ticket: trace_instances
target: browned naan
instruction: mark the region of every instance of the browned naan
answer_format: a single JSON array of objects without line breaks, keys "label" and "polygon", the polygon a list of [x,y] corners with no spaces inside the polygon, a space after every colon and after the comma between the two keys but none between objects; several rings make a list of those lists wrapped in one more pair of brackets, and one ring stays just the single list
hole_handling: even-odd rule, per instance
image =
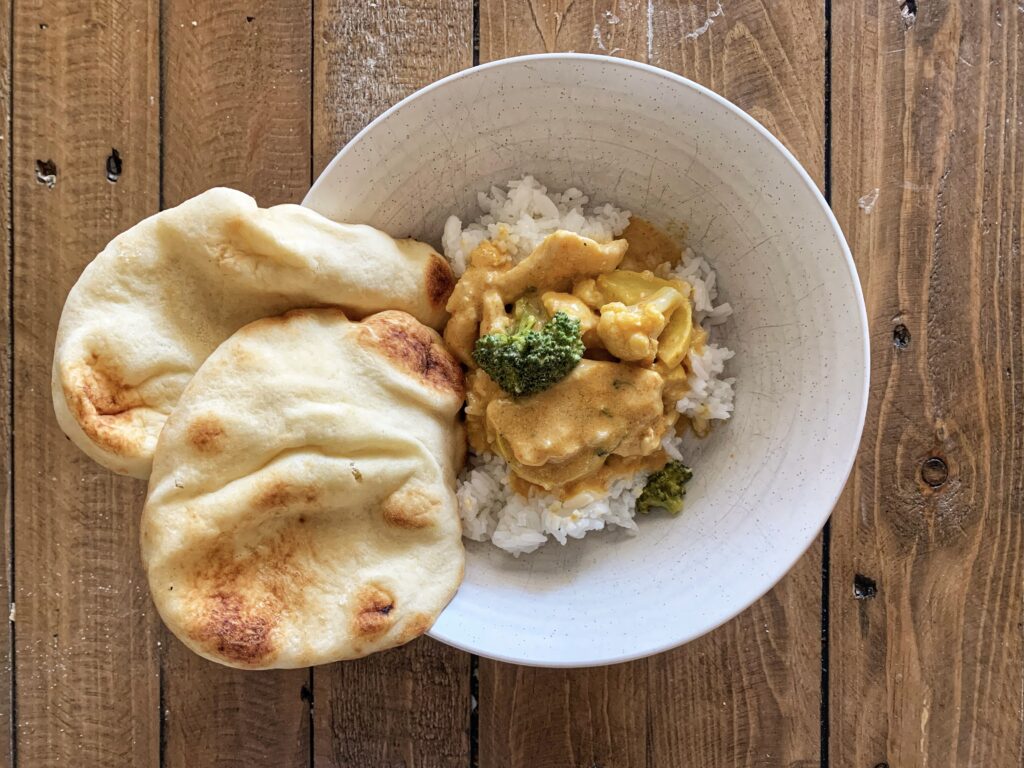
[{"label": "browned naan", "polygon": [[52,380],[54,406],[61,428],[86,453],[113,472],[148,477],[155,443],[164,422],[194,372],[219,343],[248,322],[299,307],[338,306],[357,318],[385,309],[403,309],[424,323],[439,328],[446,318],[445,306],[455,280],[448,263],[426,243],[396,239],[368,226],[339,224],[297,205],[283,205],[261,210],[252,198],[235,190],[216,188],[147,219],[114,239],[87,267],[67,298],[57,335]]},{"label": "browned naan", "polygon": [[165,425],[156,448],[149,493],[142,519],[142,552],[154,601],[167,626],[196,653],[227,665],[244,668],[297,667],[356,657],[407,642],[426,631],[453,595],[462,578],[464,554],[453,486],[465,450],[458,414],[464,395],[461,369],[434,332],[403,312],[389,310],[352,323],[338,309],[300,310],[248,324],[223,343],[197,371]]}]

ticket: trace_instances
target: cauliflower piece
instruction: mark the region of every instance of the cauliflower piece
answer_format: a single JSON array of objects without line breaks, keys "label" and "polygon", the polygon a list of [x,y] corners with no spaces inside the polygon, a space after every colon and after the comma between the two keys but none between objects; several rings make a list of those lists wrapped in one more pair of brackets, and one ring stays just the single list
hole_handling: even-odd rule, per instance
[{"label": "cauliflower piece", "polygon": [[623,361],[640,361],[648,364],[654,362],[658,349],[657,338],[665,328],[673,311],[682,306],[685,300],[682,294],[674,288],[664,286],[643,300],[629,306],[618,301],[605,304],[601,309],[597,330],[598,335],[607,350]]},{"label": "cauliflower piece", "polygon": [[577,282],[574,287],[572,293],[575,297],[579,299],[590,308],[599,309],[606,301],[597,286],[595,279],[589,278]]}]

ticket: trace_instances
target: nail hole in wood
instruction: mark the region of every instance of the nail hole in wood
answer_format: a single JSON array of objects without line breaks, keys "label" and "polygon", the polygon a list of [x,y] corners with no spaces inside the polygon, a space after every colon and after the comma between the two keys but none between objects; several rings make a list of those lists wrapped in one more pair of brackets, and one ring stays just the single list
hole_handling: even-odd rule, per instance
[{"label": "nail hole in wood", "polygon": [[246,16],[246,22],[248,23],[252,23],[255,19],[255,17],[253,16]]},{"label": "nail hole in wood", "polygon": [[948,478],[948,467],[945,461],[939,457],[932,456],[928,458],[922,463],[921,476],[924,482],[933,488],[936,488],[944,484]]},{"label": "nail hole in wood", "polygon": [[40,23],[39,25],[39,29],[42,30],[47,30],[48,28],[48,24],[44,23]]},{"label": "nail hole in wood", "polygon": [[57,166],[51,159],[43,160],[35,160],[35,174],[37,182],[46,186],[51,190],[55,187],[57,180]]},{"label": "nail hole in wood", "polygon": [[873,599],[877,594],[877,585],[875,581],[861,574],[855,574],[853,584],[854,594],[855,598],[860,600]]},{"label": "nail hole in wood", "polygon": [[882,763],[878,763],[878,764],[873,767],[875,768],[890,768],[889,764],[884,762]]},{"label": "nail hole in wood", "polygon": [[905,28],[909,29],[916,22],[917,6],[916,0],[902,0],[900,7],[901,17]]},{"label": "nail hole in wood", "polygon": [[906,349],[909,347],[911,339],[911,335],[908,328],[903,324],[898,324],[893,331],[893,344],[898,349]]},{"label": "nail hole in wood", "polygon": [[106,160],[106,179],[112,183],[116,183],[121,175],[123,168],[123,162],[116,148],[112,148],[111,153]]}]

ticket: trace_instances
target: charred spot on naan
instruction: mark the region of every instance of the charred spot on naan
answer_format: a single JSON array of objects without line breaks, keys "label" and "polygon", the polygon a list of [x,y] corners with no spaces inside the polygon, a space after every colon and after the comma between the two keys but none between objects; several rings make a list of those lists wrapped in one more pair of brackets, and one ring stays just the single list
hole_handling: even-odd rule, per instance
[{"label": "charred spot on naan", "polygon": [[459,364],[443,345],[438,334],[420,323],[411,316],[401,311],[390,310],[376,314],[361,322],[359,342],[378,351],[398,367],[411,374],[417,381],[440,391],[453,394],[461,400],[465,396],[462,370]]},{"label": "charred spot on naan", "polygon": [[385,499],[381,506],[381,513],[384,521],[393,526],[404,529],[420,529],[428,527],[434,524],[434,514],[442,505],[441,500],[426,490],[420,487],[413,486],[400,489]]},{"label": "charred spot on naan", "polygon": [[252,508],[257,511],[264,511],[300,505],[310,505],[315,503],[320,496],[321,490],[318,486],[293,484],[283,480],[273,480],[261,486],[253,497]]},{"label": "charred spot on naan", "polygon": [[370,584],[361,589],[355,596],[353,604],[353,629],[355,635],[364,637],[380,635],[391,627],[395,622],[396,618],[395,614],[396,604],[395,598],[382,588],[376,585]]},{"label": "charred spot on naan", "polygon": [[146,405],[138,390],[125,382],[118,373],[103,366],[98,355],[93,353],[87,361],[79,361],[61,369],[61,385],[68,409],[89,439],[114,454],[129,457],[141,455],[147,446],[145,425],[138,425],[133,411]]},{"label": "charred spot on naan", "polygon": [[232,663],[243,665],[263,665],[271,661],[277,655],[277,650],[271,639],[271,631],[276,623],[276,616],[268,615],[246,604],[239,593],[218,591],[210,594],[204,605],[204,611],[199,623],[190,634],[194,641]]},{"label": "charred spot on naan", "polygon": [[275,534],[267,535],[257,546],[237,547],[223,539],[204,552],[195,554],[197,567],[192,571],[190,592],[195,595],[188,634],[199,645],[235,664],[261,666],[271,662],[278,652],[272,632],[285,614],[301,610],[305,602],[304,591],[312,582],[310,574],[301,566],[311,547],[309,539],[300,529],[285,522]]},{"label": "charred spot on naan", "polygon": [[427,261],[424,277],[428,300],[434,308],[444,308],[456,284],[456,278],[448,262],[435,253]]},{"label": "charred spot on naan", "polygon": [[206,454],[217,454],[223,450],[226,432],[224,426],[217,417],[211,414],[198,417],[189,424],[186,437],[188,444],[199,453]]}]

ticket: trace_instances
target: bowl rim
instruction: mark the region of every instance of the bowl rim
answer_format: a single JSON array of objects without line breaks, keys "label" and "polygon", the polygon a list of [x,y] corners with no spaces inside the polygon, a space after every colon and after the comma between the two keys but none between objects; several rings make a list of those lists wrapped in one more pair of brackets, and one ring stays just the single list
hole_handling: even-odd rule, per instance
[{"label": "bowl rim", "polygon": [[825,527],[847,484],[855,465],[863,434],[869,400],[871,367],[870,330],[861,282],[852,254],[844,234],[828,202],[814,180],[786,146],[759,122],[738,106],[712,90],[679,74],[642,62],[589,53],[542,53],[505,58],[467,68],[443,77],[411,93],[380,114],[350,139],[320,173],[303,199],[302,205],[307,205],[335,168],[366,135],[410,103],[457,80],[473,77],[481,71],[555,60],[615,66],[640,71],[695,91],[724,108],[746,123],[785,159],[811,193],[832,229],[845,263],[858,305],[864,368],[855,440],[851,440],[845,456],[846,470],[815,525],[811,526],[796,554],[750,601],[726,612],[720,620],[699,630],[685,633],[678,640],[649,647],[644,646],[633,652],[590,657],[577,662],[534,660],[482,650],[432,628],[425,634],[459,650],[501,662],[543,668],[583,668],[623,663],[656,655],[686,644],[712,632],[738,616],[761,599],[783,579],[806,553]]}]

